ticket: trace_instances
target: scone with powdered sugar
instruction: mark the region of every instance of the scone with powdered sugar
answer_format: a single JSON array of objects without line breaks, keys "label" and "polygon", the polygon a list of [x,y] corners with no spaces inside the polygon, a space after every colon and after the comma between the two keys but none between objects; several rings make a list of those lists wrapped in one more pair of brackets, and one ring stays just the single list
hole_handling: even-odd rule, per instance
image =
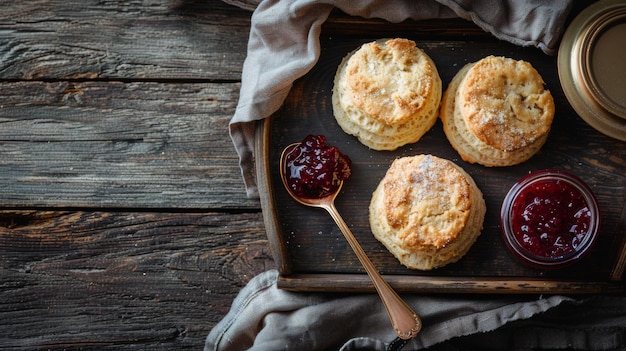
[{"label": "scone with powdered sugar", "polygon": [[508,58],[490,56],[464,66],[451,81],[442,98],[440,116],[446,136],[452,146],[466,162],[481,164],[485,166],[509,166],[524,162],[537,153],[546,141],[553,120],[555,109],[553,98],[549,91],[544,88],[544,80],[529,62]]},{"label": "scone with powdered sugar", "polygon": [[372,233],[401,263],[411,269],[430,270],[455,262],[465,255],[481,233],[486,209],[482,193],[468,173],[451,161],[431,155],[418,155],[396,159],[392,164],[374,192],[369,207],[369,219]]},{"label": "scone with powdered sugar", "polygon": [[436,66],[429,56],[411,40],[397,38],[388,40],[384,39],[365,44],[345,57],[339,66],[335,76],[332,101],[334,115],[339,125],[346,133],[356,136],[360,142],[374,150],[393,150],[404,145],[416,142],[433,126],[437,119],[442,90],[442,84]]}]

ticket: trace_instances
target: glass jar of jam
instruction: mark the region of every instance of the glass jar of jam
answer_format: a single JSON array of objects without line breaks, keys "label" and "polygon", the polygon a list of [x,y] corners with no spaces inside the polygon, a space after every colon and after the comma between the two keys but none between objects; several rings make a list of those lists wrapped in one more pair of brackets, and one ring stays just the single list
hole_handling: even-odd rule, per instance
[{"label": "glass jar of jam", "polygon": [[523,177],[510,189],[503,202],[501,209],[501,229],[505,244],[514,256],[524,263],[536,268],[560,268],[574,263],[587,253],[596,239],[600,222],[600,215],[597,202],[591,190],[582,180],[570,173],[562,170],[548,169],[533,172]]}]

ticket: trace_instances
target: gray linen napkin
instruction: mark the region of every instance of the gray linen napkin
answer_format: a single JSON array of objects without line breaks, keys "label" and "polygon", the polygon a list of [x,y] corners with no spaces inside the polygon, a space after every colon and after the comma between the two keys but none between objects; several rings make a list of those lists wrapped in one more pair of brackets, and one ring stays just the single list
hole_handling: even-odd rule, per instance
[{"label": "gray linen napkin", "polygon": [[367,18],[379,18],[392,22],[399,22],[409,19],[414,20],[459,17],[472,21],[498,38],[522,46],[535,46],[549,54],[555,54],[572,1],[544,1],[540,0],[524,1],[507,0],[503,1],[485,0],[321,0],[263,0],[253,12],[248,47],[248,54],[243,66],[242,83],[237,109],[230,123],[230,134],[239,157],[241,169],[248,197],[258,197],[254,159],[254,121],[266,118],[280,108],[294,81],[305,74],[315,65],[320,54],[319,37],[321,27],[335,7],[351,15]]},{"label": "gray linen napkin", "polygon": [[[422,318],[424,327],[417,337],[409,341],[403,350],[513,350],[565,349],[570,350],[626,350],[626,296],[598,296],[582,300],[577,300],[561,296],[539,297],[482,296],[422,295],[413,294],[402,296]],[[210,332],[205,343],[204,351],[271,350],[299,350],[384,351],[395,337],[383,305],[376,294],[351,295],[289,292],[276,287],[277,271],[271,269],[255,277],[244,287],[234,301],[229,312]]]}]

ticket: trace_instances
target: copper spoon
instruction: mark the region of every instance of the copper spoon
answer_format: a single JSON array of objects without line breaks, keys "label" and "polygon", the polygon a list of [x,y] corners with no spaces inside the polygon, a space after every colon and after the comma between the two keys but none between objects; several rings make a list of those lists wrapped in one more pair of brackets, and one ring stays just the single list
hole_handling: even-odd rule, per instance
[{"label": "copper spoon", "polygon": [[329,213],[334,220],[370,278],[386,309],[394,329],[398,337],[405,340],[415,337],[421,329],[422,323],[420,319],[414,311],[403,301],[378,272],[340,215],[333,202],[342,188],[343,180],[334,192],[324,197],[318,198],[312,198],[300,197],[293,193],[288,185],[285,173],[285,161],[288,151],[300,143],[295,143],[286,147],[281,154],[280,163],[280,173],[282,182],[290,195],[298,202],[307,206],[323,208]]}]

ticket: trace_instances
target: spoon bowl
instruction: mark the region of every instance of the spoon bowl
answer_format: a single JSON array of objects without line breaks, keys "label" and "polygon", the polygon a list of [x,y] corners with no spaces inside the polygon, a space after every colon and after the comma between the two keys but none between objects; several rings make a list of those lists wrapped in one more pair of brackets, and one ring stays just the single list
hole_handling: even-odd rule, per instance
[{"label": "spoon bowl", "polygon": [[314,198],[299,196],[292,191],[288,182],[286,168],[286,159],[289,153],[301,143],[294,143],[286,147],[281,154],[280,163],[280,173],[281,179],[287,191],[294,200],[306,206],[316,207],[325,209],[333,219],[341,231],[370,278],[388,313],[393,328],[398,337],[405,340],[411,339],[417,335],[421,329],[422,323],[420,319],[414,311],[407,305],[384,279],[376,269],[339,213],[334,204],[335,199],[339,193],[343,185],[343,181],[340,181],[337,187],[333,191],[322,197]]}]

